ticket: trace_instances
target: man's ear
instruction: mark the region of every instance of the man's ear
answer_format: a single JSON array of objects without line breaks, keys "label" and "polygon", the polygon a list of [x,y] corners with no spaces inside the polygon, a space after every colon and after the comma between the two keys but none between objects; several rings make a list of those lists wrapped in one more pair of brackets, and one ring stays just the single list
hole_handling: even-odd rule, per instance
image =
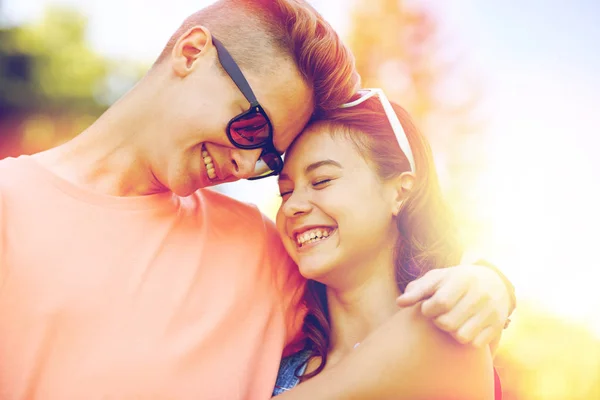
[{"label": "man's ear", "polygon": [[414,185],[415,179],[415,175],[411,172],[404,172],[399,176],[394,179],[394,191],[393,208],[392,212],[395,217],[399,214],[403,204],[411,192]]},{"label": "man's ear", "polygon": [[215,50],[210,31],[206,27],[198,25],[191,28],[179,37],[175,43],[171,54],[172,60],[172,65],[173,69],[178,76],[184,77],[192,72],[199,59],[210,54]]}]

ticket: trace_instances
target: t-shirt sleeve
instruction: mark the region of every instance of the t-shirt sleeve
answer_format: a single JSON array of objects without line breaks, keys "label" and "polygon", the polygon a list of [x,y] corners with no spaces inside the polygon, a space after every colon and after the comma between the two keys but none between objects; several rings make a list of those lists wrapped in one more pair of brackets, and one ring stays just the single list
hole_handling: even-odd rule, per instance
[{"label": "t-shirt sleeve", "polygon": [[274,223],[267,217],[263,215],[263,219],[265,224],[267,237],[267,257],[269,265],[274,274],[275,284],[280,295],[280,304],[285,319],[286,333],[286,338],[285,342],[286,348],[302,341],[302,326],[304,318],[306,314],[306,309],[303,303],[303,297],[306,284],[306,280],[301,275],[297,267],[286,251],[282,243]]}]

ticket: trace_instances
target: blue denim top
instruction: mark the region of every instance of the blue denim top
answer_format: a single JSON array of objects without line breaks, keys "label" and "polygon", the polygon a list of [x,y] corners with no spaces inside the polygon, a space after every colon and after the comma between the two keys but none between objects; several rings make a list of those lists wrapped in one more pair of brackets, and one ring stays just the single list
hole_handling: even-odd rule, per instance
[{"label": "blue denim top", "polygon": [[276,396],[289,390],[296,386],[300,381],[299,377],[303,375],[306,369],[311,352],[310,350],[303,350],[283,359],[280,364],[279,370],[275,386],[272,396]]}]

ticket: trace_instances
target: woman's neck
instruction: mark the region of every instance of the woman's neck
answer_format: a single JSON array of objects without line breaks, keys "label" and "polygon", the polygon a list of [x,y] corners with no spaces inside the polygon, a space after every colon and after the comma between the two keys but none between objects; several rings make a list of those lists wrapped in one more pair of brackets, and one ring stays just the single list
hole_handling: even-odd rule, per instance
[{"label": "woman's neck", "polygon": [[330,362],[334,363],[363,340],[374,330],[393,315],[398,310],[394,300],[401,294],[395,282],[395,276],[393,264],[393,255],[389,255],[385,261],[379,260],[378,265],[358,266],[352,266],[360,271],[372,271],[368,276],[364,276],[353,285],[341,289],[328,286],[327,291],[327,296],[331,330],[330,335]]}]

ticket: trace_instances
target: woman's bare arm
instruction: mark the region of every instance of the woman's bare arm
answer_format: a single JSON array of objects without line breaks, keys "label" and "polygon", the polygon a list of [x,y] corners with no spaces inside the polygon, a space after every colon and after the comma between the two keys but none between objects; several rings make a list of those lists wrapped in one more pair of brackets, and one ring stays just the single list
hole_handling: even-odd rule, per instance
[{"label": "woman's bare arm", "polygon": [[307,399],[375,399],[446,400],[493,400],[494,379],[493,375],[492,358],[488,347],[478,348],[457,343],[452,337],[436,328],[420,311],[420,304],[401,310],[345,358],[337,364],[278,398],[282,400]]}]

